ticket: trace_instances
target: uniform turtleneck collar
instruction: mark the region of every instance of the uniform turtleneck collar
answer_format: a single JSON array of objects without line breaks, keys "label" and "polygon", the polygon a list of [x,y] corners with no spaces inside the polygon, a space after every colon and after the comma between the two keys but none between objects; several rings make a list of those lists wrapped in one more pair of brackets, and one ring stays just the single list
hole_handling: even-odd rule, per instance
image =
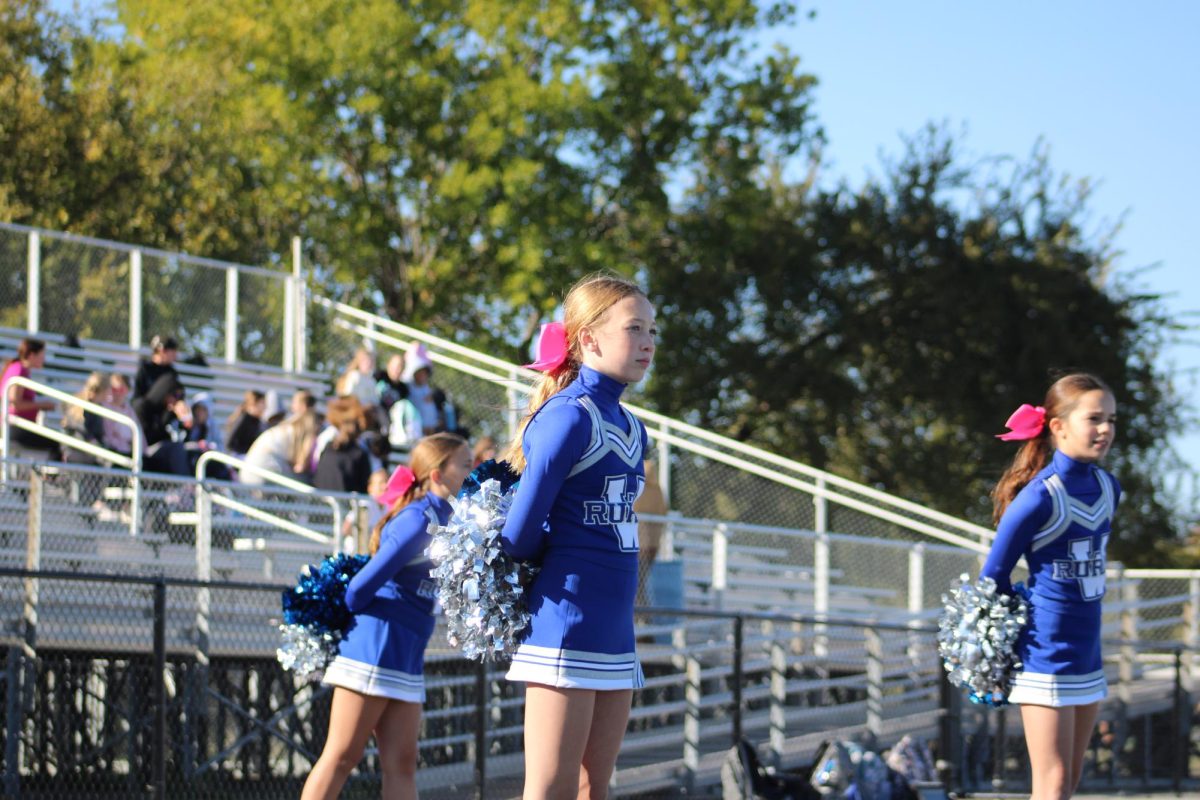
[{"label": "uniform turtleneck collar", "polygon": [[626,387],[626,385],[587,366],[581,365],[578,373],[577,382],[588,394],[597,398],[614,403],[619,402],[620,397]]},{"label": "uniform turtleneck collar", "polygon": [[1053,456],[1053,464],[1056,471],[1064,475],[1081,476],[1089,474],[1095,465],[1090,462],[1076,460],[1066,455],[1059,450],[1055,450]]}]

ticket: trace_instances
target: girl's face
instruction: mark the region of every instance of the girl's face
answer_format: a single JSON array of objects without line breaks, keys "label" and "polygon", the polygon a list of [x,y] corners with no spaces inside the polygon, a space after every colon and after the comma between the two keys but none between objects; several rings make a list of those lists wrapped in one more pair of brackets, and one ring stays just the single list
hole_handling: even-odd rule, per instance
[{"label": "girl's face", "polygon": [[656,346],[657,329],[654,309],[647,299],[640,295],[630,295],[612,305],[597,323],[579,332],[583,363],[607,376],[625,384],[636,383],[643,378],[652,361]]},{"label": "girl's face", "polygon": [[28,356],[26,360],[26,366],[30,369],[39,369],[44,367],[46,356],[46,350],[44,349]]},{"label": "girl's face", "polygon": [[121,381],[112,381],[109,386],[111,401],[115,404],[119,405],[124,403],[128,393],[128,387]]},{"label": "girl's face", "polygon": [[1099,462],[1108,452],[1115,436],[1117,422],[1115,400],[1108,392],[1098,389],[1083,393],[1075,406],[1065,418],[1050,419],[1051,436],[1057,449],[1074,460],[1091,463]]},{"label": "girl's face", "polygon": [[456,449],[439,470],[434,470],[432,477],[435,483],[439,484],[449,493],[445,496],[454,496],[460,491],[463,483],[474,467],[473,455],[469,447],[464,445]]}]

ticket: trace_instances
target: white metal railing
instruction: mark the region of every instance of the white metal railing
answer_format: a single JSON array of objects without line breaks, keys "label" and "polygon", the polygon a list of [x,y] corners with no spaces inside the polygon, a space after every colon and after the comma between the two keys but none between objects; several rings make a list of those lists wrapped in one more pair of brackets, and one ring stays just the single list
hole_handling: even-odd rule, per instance
[{"label": "white metal railing", "polygon": [[[343,517],[341,506],[336,497],[320,491],[309,485],[219,451],[206,451],[198,457],[195,470],[196,486],[196,526],[197,576],[199,580],[209,580],[211,576],[212,505],[218,505],[327,547],[328,551],[336,553],[339,549]],[[291,491],[310,496],[330,507],[333,520],[332,533],[327,535],[239,500],[212,491],[204,476],[209,463],[220,463],[238,470],[239,474],[251,473],[269,483]]]},{"label": "white metal railing", "polygon": [[[637,406],[627,406],[645,424],[661,448],[673,447],[729,466],[810,495],[818,504],[831,502],[955,546],[984,552],[995,534],[989,529],[904,499]],[[503,387],[510,395],[528,395],[538,373],[364,311],[323,298],[313,300],[343,318],[335,318],[335,324],[366,340],[402,350],[415,340],[435,347],[427,354],[433,362]],[[669,459],[659,457],[660,481],[669,495]],[[515,435],[517,401],[509,402],[509,435]]]},{"label": "white metal railing", "polygon": [[[132,491],[132,512],[130,516],[130,534],[136,535],[140,526],[139,477],[142,469],[143,434],[137,422],[124,414],[24,377],[16,376],[7,382],[0,398],[0,480],[7,481],[11,430],[14,426],[57,442],[62,445],[129,469],[131,473]],[[11,387],[27,388],[38,394],[53,398],[129,428],[131,432],[131,454],[126,455],[79,439],[40,423],[31,421],[10,413],[9,391]]]}]

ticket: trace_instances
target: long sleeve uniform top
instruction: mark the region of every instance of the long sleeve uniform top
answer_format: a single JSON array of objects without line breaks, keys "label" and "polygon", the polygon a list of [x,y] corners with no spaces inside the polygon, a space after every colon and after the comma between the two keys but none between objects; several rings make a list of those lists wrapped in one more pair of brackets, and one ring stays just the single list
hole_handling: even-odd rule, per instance
[{"label": "long sleeve uniform top", "polygon": [[[519,560],[541,560],[547,548],[567,550],[597,562],[620,563],[636,558],[638,548],[636,515],[631,508],[643,485],[641,455],[647,444],[646,428],[618,403],[625,385],[584,365],[575,381],[545,402],[527,426],[522,440],[527,462],[501,537],[505,551]],[[625,474],[602,467],[617,457]]]},{"label": "long sleeve uniform top", "polygon": [[436,586],[430,574],[433,564],[424,553],[431,540],[431,527],[446,524],[453,512],[449,501],[432,494],[427,494],[404,508],[386,524],[382,532],[378,550],[348,585],[345,597],[346,604],[351,612],[388,613],[392,619],[427,635],[433,629]]},{"label": "long sleeve uniform top", "polygon": [[1077,461],[1056,450],[1051,461],[1020,491],[1006,510],[998,526],[996,536],[981,574],[994,579],[1002,592],[1011,593],[1011,572],[1020,558],[1025,557],[1029,572],[1028,585],[1035,605],[1067,611],[1080,609],[1101,600],[1105,588],[1106,546],[1111,530],[1111,520],[1119,502],[1121,489],[1115,477],[1094,464]]}]

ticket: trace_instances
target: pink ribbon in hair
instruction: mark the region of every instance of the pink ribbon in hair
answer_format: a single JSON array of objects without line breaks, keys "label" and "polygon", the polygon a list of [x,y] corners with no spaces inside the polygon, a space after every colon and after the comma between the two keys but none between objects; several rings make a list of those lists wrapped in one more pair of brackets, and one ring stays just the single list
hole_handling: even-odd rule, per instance
[{"label": "pink ribbon in hair", "polygon": [[1008,433],[996,435],[996,438],[1006,441],[1028,440],[1038,437],[1044,429],[1046,412],[1044,407],[1022,404],[1008,419],[1004,426],[1010,429]]},{"label": "pink ribbon in hair", "polygon": [[556,371],[566,362],[569,349],[565,326],[560,322],[553,322],[542,325],[537,348],[537,359],[524,367],[546,373],[552,373]]},{"label": "pink ribbon in hair", "polygon": [[408,490],[416,480],[415,473],[408,467],[403,465],[396,468],[390,477],[384,490],[377,498],[378,502],[387,508],[391,508]]}]

